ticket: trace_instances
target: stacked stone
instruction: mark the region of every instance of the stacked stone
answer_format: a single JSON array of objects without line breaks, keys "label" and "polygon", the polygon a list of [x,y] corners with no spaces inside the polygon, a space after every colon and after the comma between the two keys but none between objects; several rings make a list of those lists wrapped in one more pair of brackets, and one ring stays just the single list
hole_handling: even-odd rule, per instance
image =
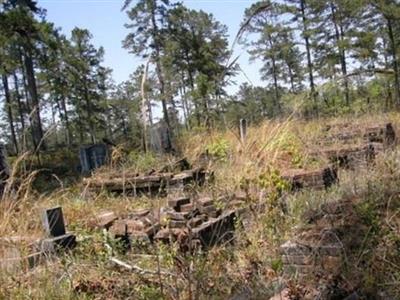
[{"label": "stacked stone", "polygon": [[343,250],[339,242],[326,241],[322,240],[315,240],[314,243],[307,241],[308,242],[300,241],[288,241],[281,246],[280,248],[285,275],[296,275],[300,277],[305,277],[312,274],[317,274],[320,272],[328,273],[334,275],[339,271],[342,263],[342,256]]},{"label": "stacked stone", "polygon": [[190,170],[186,170],[175,174],[167,172],[144,175],[132,174],[123,174],[119,176],[117,175],[110,177],[97,176],[92,178],[84,179],[84,183],[91,191],[96,192],[103,190],[114,193],[124,193],[131,194],[135,196],[144,194],[149,195],[157,195],[166,193],[170,193],[173,191],[180,191],[190,184],[199,185],[205,184],[206,173],[203,168],[195,168]]},{"label": "stacked stone", "polygon": [[286,180],[290,185],[292,190],[295,191],[305,188],[320,189],[328,188],[337,182],[337,173],[335,169],[331,167],[327,167],[316,170],[310,171],[301,169],[287,170],[281,174],[282,179]]},{"label": "stacked stone", "polygon": [[[380,124],[363,128],[356,128],[358,129],[349,128],[349,126],[335,126],[341,131],[337,133],[331,133],[324,138],[323,142],[326,144],[341,142],[339,143],[353,143],[356,141],[362,142],[366,144],[371,143],[380,143],[386,146],[389,146],[395,143],[396,139],[396,134],[393,125],[390,123],[386,123],[384,124]],[[327,132],[331,131],[330,127]]]},{"label": "stacked stone", "polygon": [[229,239],[233,238],[234,224],[236,213],[234,209],[223,212],[215,206],[213,199],[209,197],[200,198],[195,201],[191,201],[190,197],[179,197],[168,200],[168,206],[160,209],[160,212],[147,210],[136,211],[127,218],[121,219],[117,219],[113,213],[109,212],[103,212],[91,222],[92,227],[103,228],[108,229],[111,235],[116,238],[123,240],[129,247],[133,244],[148,244],[154,241],[158,241],[167,243],[178,242],[182,248],[190,249],[193,245],[207,247]]},{"label": "stacked stone", "polygon": [[370,143],[365,145],[349,146],[350,145],[337,147],[323,149],[322,151],[311,153],[312,157],[313,156],[323,155],[322,156],[340,167],[351,168],[355,168],[368,165],[374,161],[376,156],[384,150],[382,144],[376,143]]}]

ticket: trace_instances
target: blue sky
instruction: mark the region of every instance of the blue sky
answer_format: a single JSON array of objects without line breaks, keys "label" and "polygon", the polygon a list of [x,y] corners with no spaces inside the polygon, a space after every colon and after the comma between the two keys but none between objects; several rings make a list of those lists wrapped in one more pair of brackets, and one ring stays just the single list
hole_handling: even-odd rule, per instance
[{"label": "blue sky", "polygon": [[[133,72],[141,61],[122,47],[122,42],[128,31],[123,25],[129,21],[125,12],[121,12],[123,0],[38,0],[39,6],[47,10],[47,19],[55,24],[56,26],[61,27],[63,32],[69,36],[71,31],[75,26],[88,29],[93,35],[93,42],[97,47],[103,46],[106,52],[105,57],[105,65],[113,69],[113,78],[117,83],[128,79],[129,74]],[[200,10],[200,9],[213,14],[216,19],[222,23],[228,26],[230,43],[231,45],[238,30],[243,17],[244,10],[256,1],[246,0],[184,0],[183,3],[190,8]],[[240,54],[239,64],[247,76],[254,85],[265,85],[260,80],[259,71],[259,63],[249,63],[248,56],[245,50],[239,44],[235,48],[234,57]],[[237,86],[229,87],[228,91],[232,93],[236,91],[239,84],[248,81],[244,75],[240,73],[235,79]]]}]

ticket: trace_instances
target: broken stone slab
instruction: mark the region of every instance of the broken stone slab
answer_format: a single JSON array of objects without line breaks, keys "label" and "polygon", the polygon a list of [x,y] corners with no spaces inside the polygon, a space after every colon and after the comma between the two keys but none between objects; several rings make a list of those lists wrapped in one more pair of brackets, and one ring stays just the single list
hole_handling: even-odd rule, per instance
[{"label": "broken stone slab", "polygon": [[57,252],[61,249],[73,249],[76,245],[76,236],[72,234],[68,233],[63,235],[55,237],[43,239],[40,244],[40,246],[41,252],[48,253],[52,253]]},{"label": "broken stone slab", "polygon": [[217,218],[208,221],[203,223],[199,226],[192,229],[192,233],[195,239],[199,239],[204,247],[209,247],[221,243],[225,241],[229,241],[233,240],[235,228],[236,211],[232,210],[222,214],[222,215]]},{"label": "broken stone slab", "polygon": [[106,229],[110,228],[113,224],[118,218],[115,214],[115,213],[110,211],[108,212],[103,212],[97,215],[90,221],[90,225],[95,228],[102,228]]},{"label": "broken stone slab", "polygon": [[287,181],[290,185],[292,191],[296,191],[305,188],[321,189],[329,187],[338,182],[338,178],[336,169],[332,167],[326,167],[315,170],[309,171],[301,169],[295,169],[283,171],[281,175],[282,179]]}]

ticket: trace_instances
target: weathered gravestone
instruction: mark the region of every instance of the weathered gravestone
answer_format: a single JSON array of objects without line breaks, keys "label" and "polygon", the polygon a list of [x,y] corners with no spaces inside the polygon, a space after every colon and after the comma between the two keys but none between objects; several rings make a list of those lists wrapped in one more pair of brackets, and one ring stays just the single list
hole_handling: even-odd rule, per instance
[{"label": "weathered gravestone", "polygon": [[80,147],[80,153],[81,173],[87,173],[98,168],[106,163],[109,157],[109,150],[106,144],[96,144],[84,146]]},{"label": "weathered gravestone", "polygon": [[155,152],[162,153],[171,151],[172,147],[171,143],[171,139],[168,127],[162,119],[161,121],[160,121],[149,128],[149,144],[151,149]]},{"label": "weathered gravestone", "polygon": [[9,170],[8,165],[6,160],[6,156],[5,149],[4,145],[0,144],[0,198],[2,195],[5,187],[6,181],[9,177]]},{"label": "weathered gravestone", "polygon": [[75,235],[66,232],[66,230],[61,206],[50,209],[46,209],[43,213],[43,224],[48,237],[42,240],[41,245],[41,250],[44,252],[53,252],[61,248],[71,248],[75,247],[76,243],[76,239]]}]

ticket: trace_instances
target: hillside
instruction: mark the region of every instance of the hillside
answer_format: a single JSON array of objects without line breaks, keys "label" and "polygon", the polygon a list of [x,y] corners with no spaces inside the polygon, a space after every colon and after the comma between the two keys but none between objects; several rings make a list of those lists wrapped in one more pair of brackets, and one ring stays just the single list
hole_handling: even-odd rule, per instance
[{"label": "hillside", "polygon": [[[26,174],[23,181],[10,179],[11,186],[1,203],[1,299],[228,299],[282,299],[396,299],[400,297],[399,270],[399,153],[397,140],[387,129],[390,122],[397,137],[400,120],[398,113],[387,115],[349,119],[321,119],[317,121],[288,120],[284,122],[267,122],[250,128],[243,143],[235,131],[206,131],[181,137],[181,157],[186,157],[197,173],[190,173],[184,164],[173,165],[174,157],[140,156],[134,161],[124,160],[120,149],[114,149],[114,160],[83,181],[41,195],[30,185],[37,174]],[[43,209],[62,206],[67,230],[76,235],[76,247],[69,250],[64,248],[48,249],[36,241],[46,237],[41,218]],[[160,186],[150,194],[150,187],[161,178],[171,178],[162,193]],[[102,179],[101,188],[93,189],[90,183]],[[141,182],[147,182],[144,190],[140,190]],[[123,190],[115,189],[116,184],[123,185]],[[32,253],[44,252],[32,259]],[[200,181],[199,169],[205,177]]]}]

